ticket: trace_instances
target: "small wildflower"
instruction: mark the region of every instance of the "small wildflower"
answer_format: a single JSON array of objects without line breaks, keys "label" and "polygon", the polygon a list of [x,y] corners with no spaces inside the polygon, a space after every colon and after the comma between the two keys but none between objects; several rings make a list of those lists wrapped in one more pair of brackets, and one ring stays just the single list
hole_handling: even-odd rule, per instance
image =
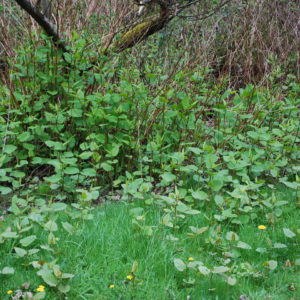
[{"label": "small wildflower", "polygon": [[36,290],[39,292],[44,292],[45,287],[43,285],[39,285],[39,286]]},{"label": "small wildflower", "polygon": [[194,258],[193,257],[189,257],[188,260],[189,261],[194,261]]},{"label": "small wildflower", "polygon": [[263,225],[259,225],[258,228],[258,229],[263,230],[267,229],[265,228],[267,227]]},{"label": "small wildflower", "polygon": [[108,287],[111,289],[115,288],[114,287],[114,285],[112,284]]},{"label": "small wildflower", "polygon": [[126,277],[128,280],[132,280],[134,278],[130,275],[129,275]]},{"label": "small wildflower", "polygon": [[8,295],[9,293],[9,295],[13,293],[12,289],[11,291],[10,289],[7,293]]}]

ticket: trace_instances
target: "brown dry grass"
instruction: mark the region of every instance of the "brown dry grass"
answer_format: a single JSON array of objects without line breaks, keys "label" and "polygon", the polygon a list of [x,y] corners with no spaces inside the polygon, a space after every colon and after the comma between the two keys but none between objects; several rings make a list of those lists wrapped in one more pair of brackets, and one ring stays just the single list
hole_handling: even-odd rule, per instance
[{"label": "brown dry grass", "polygon": [[[170,70],[180,58],[181,62],[177,64],[177,68],[193,68],[201,66],[205,68],[213,69],[215,78],[222,78],[227,75],[230,86],[240,86],[249,82],[267,84],[267,79],[275,70],[284,69],[286,73],[293,73],[300,81],[300,10],[296,1],[287,0],[283,1],[277,0],[273,1],[263,0],[246,1],[232,0],[228,5],[209,18],[202,21],[190,21],[184,18],[173,20],[161,34],[157,34],[133,49],[126,51],[127,62],[131,64],[136,63],[138,69],[146,60],[150,65],[159,61],[163,70]],[[89,40],[88,47],[97,51],[104,39],[107,48],[112,42],[116,36],[137,22],[136,9],[131,0],[121,0],[91,1],[53,0],[52,20],[70,43],[73,30]],[[2,0],[2,9],[0,9],[0,56],[13,59],[16,49],[30,40],[39,45],[38,37],[41,30],[33,20],[18,8],[13,0]],[[201,13],[209,2],[191,8],[186,14],[196,14]],[[151,58],[149,53],[155,54]]]}]

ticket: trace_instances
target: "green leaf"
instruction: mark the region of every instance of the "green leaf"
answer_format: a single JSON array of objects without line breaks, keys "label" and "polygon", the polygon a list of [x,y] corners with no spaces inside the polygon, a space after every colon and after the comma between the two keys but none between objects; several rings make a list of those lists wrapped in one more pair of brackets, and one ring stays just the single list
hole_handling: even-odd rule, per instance
[{"label": "green leaf", "polygon": [[218,267],[214,267],[212,271],[212,273],[217,274],[224,273],[230,270],[231,269],[225,266],[220,266]]},{"label": "green leaf", "polygon": [[29,236],[20,240],[20,242],[23,247],[27,247],[28,246],[37,238],[36,235],[32,235],[30,236]]},{"label": "green leaf", "polygon": [[173,225],[171,221],[171,216],[169,213],[165,215],[162,220],[162,224],[169,227],[173,227]]},{"label": "green leaf", "polygon": [[6,195],[10,193],[11,191],[12,193],[12,189],[8,187],[0,186],[0,191],[1,195]]},{"label": "green leaf", "polygon": [[85,160],[90,158],[93,154],[93,152],[89,151],[87,151],[82,153],[78,156],[82,159]]},{"label": "green leaf", "polygon": [[286,248],[287,246],[287,245],[280,243],[274,243],[273,248],[280,248],[278,249],[282,248]]},{"label": "green leaf", "polygon": [[6,275],[14,274],[15,271],[14,268],[10,267],[4,267],[1,272],[1,274]]},{"label": "green leaf", "polygon": [[288,187],[293,189],[297,189],[299,185],[297,182],[291,182],[283,181],[284,184]]},{"label": "green leaf", "polygon": [[204,266],[199,266],[198,269],[200,272],[202,274],[206,276],[206,275],[210,274],[211,271],[206,267]]},{"label": "green leaf", "polygon": [[227,232],[226,237],[226,239],[229,241],[233,241],[231,242],[237,241],[239,240],[239,236],[235,233],[231,231],[229,232]]},{"label": "green leaf", "polygon": [[86,176],[93,177],[97,176],[97,173],[95,169],[91,168],[85,168],[81,173],[81,174]]},{"label": "green leaf", "polygon": [[266,253],[267,251],[267,249],[265,248],[257,248],[256,251],[260,253]]},{"label": "green leaf", "polygon": [[129,210],[130,217],[131,216],[135,217],[143,215],[144,211],[145,210],[141,207],[136,207]]},{"label": "green leaf", "polygon": [[58,289],[60,292],[65,294],[69,292],[70,290],[70,285],[66,284],[68,285],[59,284]]},{"label": "green leaf", "polygon": [[54,275],[53,274],[51,270],[43,269],[42,269],[38,271],[37,274],[42,277],[45,282],[50,286],[53,287],[57,286],[58,282]]},{"label": "green leaf", "polygon": [[188,227],[192,230],[191,231],[197,235],[199,235],[207,231],[209,227],[208,226],[199,228],[193,227],[195,226],[193,226]]},{"label": "green leaf", "polygon": [[113,167],[109,164],[105,162],[101,164],[101,166],[105,171],[109,172],[113,170]]},{"label": "green leaf", "polygon": [[244,242],[240,241],[237,243],[237,247],[243,249],[250,250],[253,248],[251,246]]},{"label": "green leaf", "polygon": [[45,143],[48,147],[53,148],[55,149],[53,150],[65,150],[65,145],[60,142],[57,142],[49,140],[47,141],[45,141]]},{"label": "green leaf", "polygon": [[277,261],[271,260],[267,261],[263,264],[269,269],[272,270],[276,269],[278,264]]},{"label": "green leaf", "polygon": [[202,213],[198,210],[191,209],[187,209],[183,211],[185,214],[190,215],[196,215]]},{"label": "green leaf", "polygon": [[54,274],[57,278],[61,278],[62,274],[60,270],[59,264],[58,266],[57,264],[53,266],[53,270]]},{"label": "green leaf", "polygon": [[181,272],[182,272],[186,269],[186,265],[181,259],[175,258],[174,261],[174,265],[177,270]]},{"label": "green leaf", "polygon": [[30,141],[34,138],[33,137],[29,132],[25,132],[21,133],[21,134],[17,136],[17,139],[21,142]]},{"label": "green leaf", "polygon": [[27,253],[27,251],[26,250],[21,248],[15,247],[14,249],[18,257],[24,257]]},{"label": "green leaf", "polygon": [[48,90],[47,92],[51,95],[53,96],[57,94],[58,92],[59,91],[54,91],[56,90],[52,91]]},{"label": "green leaf", "polygon": [[37,253],[41,250],[37,249],[31,249],[29,250],[28,251],[28,255],[32,255]]},{"label": "green leaf", "polygon": [[215,177],[209,182],[209,186],[212,188],[213,192],[214,190],[215,192],[220,190],[223,186],[223,180],[221,178]]},{"label": "green leaf", "polygon": [[65,61],[69,64],[71,64],[72,58],[73,57],[69,54],[71,53],[65,52],[63,54]]},{"label": "green leaf", "polygon": [[48,245],[52,245],[56,244],[56,239],[53,233],[51,232],[49,232],[48,239]]},{"label": "green leaf", "polygon": [[54,250],[50,247],[47,245],[40,245],[40,248],[50,252],[54,252]]},{"label": "green leaf", "polygon": [[236,284],[237,280],[235,277],[227,277],[226,281],[227,283],[228,284],[232,286]]},{"label": "green leaf", "polygon": [[45,229],[51,232],[57,231],[58,227],[55,221],[51,220],[47,222],[44,226]]},{"label": "green leaf", "polygon": [[82,117],[82,113],[83,113],[82,109],[74,108],[70,109],[68,112],[69,116],[76,118],[78,118]]},{"label": "green leaf", "polygon": [[3,232],[1,235],[2,237],[7,238],[18,238],[18,236],[17,232]]},{"label": "green leaf", "polygon": [[283,228],[284,235],[289,238],[292,238],[296,236],[296,235],[293,231],[289,230],[291,229]]},{"label": "green leaf", "polygon": [[45,298],[46,293],[44,292],[40,292],[36,294],[35,294],[32,299],[35,300],[40,300]]},{"label": "green leaf", "polygon": [[219,206],[223,206],[225,202],[224,201],[223,197],[219,195],[216,195],[214,199],[216,204]]},{"label": "green leaf", "polygon": [[65,230],[70,234],[72,235],[75,231],[74,228],[70,223],[66,222],[62,222],[62,225]]},{"label": "green leaf", "polygon": [[64,171],[64,173],[70,175],[74,175],[79,173],[79,169],[75,167],[67,167]]},{"label": "green leaf", "polygon": [[53,203],[50,207],[51,211],[55,212],[60,211],[65,211],[67,209],[67,205],[64,203],[60,202],[57,202]]},{"label": "green leaf", "polygon": [[137,273],[138,269],[138,262],[135,260],[132,265],[132,267],[131,271],[133,274]]},{"label": "green leaf", "polygon": [[16,146],[8,144],[9,145],[5,145],[4,150],[3,152],[8,154],[12,154],[17,148]]},{"label": "green leaf", "polygon": [[53,175],[49,177],[44,177],[43,179],[47,182],[54,184],[60,182],[62,180],[62,176],[58,174],[54,174],[56,175]]},{"label": "green leaf", "polygon": [[23,172],[19,171],[14,171],[10,173],[11,176],[17,178],[22,178],[26,176],[27,175]]},{"label": "green leaf", "polygon": [[177,177],[173,174],[169,172],[166,172],[161,175],[161,176],[163,180],[169,183],[173,182],[176,178]]},{"label": "green leaf", "polygon": [[192,193],[192,197],[198,200],[208,200],[208,194],[202,191],[195,191],[193,192]]},{"label": "green leaf", "polygon": [[116,144],[114,144],[114,146],[110,152],[109,150],[109,154],[112,158],[113,157],[117,156],[119,152],[120,146]]},{"label": "green leaf", "polygon": [[66,273],[62,273],[61,278],[64,279],[69,279],[74,277],[74,274]]},{"label": "green leaf", "polygon": [[205,161],[206,167],[207,169],[211,169],[216,167],[215,162],[217,162],[218,158],[218,156],[217,155],[213,153],[208,153],[210,154],[206,154],[204,159]]}]

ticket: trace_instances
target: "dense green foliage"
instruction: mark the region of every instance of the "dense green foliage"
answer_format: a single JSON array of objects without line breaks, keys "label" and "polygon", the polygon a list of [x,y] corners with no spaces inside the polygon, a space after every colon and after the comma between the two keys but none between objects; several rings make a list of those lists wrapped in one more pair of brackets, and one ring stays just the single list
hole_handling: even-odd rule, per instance
[{"label": "dense green foliage", "polygon": [[[61,243],[65,240],[62,228],[78,242],[92,226],[94,232],[102,228],[83,224],[94,218],[97,225],[99,214],[91,213],[93,204],[110,200],[123,200],[131,209],[127,218],[142,245],[155,236],[161,241],[160,255],[168,257],[160,262],[173,267],[170,273],[159,271],[160,276],[175,277],[170,288],[178,292],[178,299],[207,286],[203,296],[207,298],[209,288],[213,293],[215,273],[219,281],[234,285],[245,277],[250,281],[270,282],[277,267],[281,270],[288,259],[295,270],[299,264],[298,252],[292,253],[299,243],[300,223],[285,225],[279,220],[286,220],[299,199],[300,123],[299,117],[300,85],[292,74],[282,81],[280,69],[269,78],[268,87],[248,85],[236,91],[228,88],[226,80],[216,84],[211,77],[211,70],[194,69],[177,71],[168,77],[159,67],[145,64],[146,74],[141,74],[134,63],[129,67],[124,56],[97,57],[98,66],[90,71],[90,57],[97,54],[86,51],[85,41],[75,36],[73,52],[64,54],[64,60],[45,38],[43,46],[30,45],[19,50],[18,62],[10,72],[10,85],[0,86],[1,107],[0,112],[0,201],[12,216],[0,224],[1,255],[6,259],[0,270],[8,285],[14,283],[8,279],[15,271],[16,283],[27,280],[19,274],[29,271],[32,284],[37,284],[40,277],[48,286],[45,292],[37,292],[34,299],[49,298],[70,293],[73,300],[81,293],[83,299],[87,299],[93,284],[85,285],[89,291],[73,290],[78,282],[86,281],[73,258],[64,256],[70,249]],[[121,251],[126,254],[122,274],[114,276],[120,269],[105,268],[105,281],[100,273],[90,275],[93,282],[100,277],[102,286],[117,283],[135,260],[146,269],[140,254],[117,249],[114,255]],[[135,267],[130,274],[136,299],[145,299],[140,295],[151,294],[146,288],[156,289],[152,282],[144,288]],[[261,235],[262,246],[254,240],[258,225],[268,226],[274,239]],[[100,288],[90,295],[111,299],[110,293]],[[290,199],[278,192],[279,185],[289,188]],[[130,226],[119,230],[125,236],[131,236]],[[170,278],[166,278],[159,290],[169,288]],[[122,295],[122,288],[114,289],[116,299]],[[263,257],[251,265],[258,251]],[[103,250],[106,256],[110,254],[110,246]],[[128,242],[133,251],[135,245],[131,238]],[[120,215],[124,217],[126,209],[121,207]],[[187,255],[194,257],[193,261],[187,262]],[[217,289],[218,296],[222,298],[222,291]],[[124,225],[117,223],[115,231]],[[16,290],[19,286],[10,287],[2,287]],[[299,217],[294,211],[293,220]],[[90,239],[97,239],[91,232]],[[88,240],[85,251],[90,248]],[[252,236],[247,238],[248,229]],[[48,287],[52,289],[48,297]],[[152,216],[148,222],[148,213]],[[207,259],[203,259],[203,250]]]}]

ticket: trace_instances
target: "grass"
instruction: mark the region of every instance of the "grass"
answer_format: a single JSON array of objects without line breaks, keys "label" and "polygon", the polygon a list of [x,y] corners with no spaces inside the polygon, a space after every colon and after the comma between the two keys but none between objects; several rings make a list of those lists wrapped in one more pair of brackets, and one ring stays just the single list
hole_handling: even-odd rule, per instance
[{"label": "grass", "polygon": [[[75,274],[74,278],[70,280],[71,290],[68,295],[68,299],[187,299],[188,294],[192,299],[238,299],[242,295],[247,295],[252,299],[300,299],[299,267],[293,264],[300,255],[298,240],[285,237],[282,228],[289,228],[295,232],[295,228],[300,228],[299,210],[297,209],[295,193],[283,188],[276,193],[281,200],[286,200],[290,203],[284,207],[282,215],[274,226],[267,224],[266,220],[260,217],[256,220],[245,225],[224,224],[219,226],[213,221],[207,221],[215,212],[204,212],[197,216],[192,216],[182,222],[178,231],[174,233],[172,228],[161,226],[162,212],[157,206],[146,207],[140,202],[122,203],[111,203],[97,207],[94,211],[94,220],[86,222],[76,234],[68,235],[63,229],[55,234],[59,239],[59,253],[61,270]],[[24,282],[29,282],[32,290],[43,283],[31,266],[24,271],[24,266],[27,262],[21,259],[15,260],[13,250],[14,242],[8,242],[0,248],[1,266],[10,265],[16,268],[14,275],[2,275],[0,289],[0,299],[8,299],[7,290],[17,290]],[[237,278],[236,286],[228,286],[222,277],[214,275],[211,282],[208,278],[190,271],[179,272],[174,266],[173,258],[180,258],[187,263],[190,256],[210,267],[221,265],[223,251],[231,251],[234,255],[228,265]],[[135,207],[144,207],[147,211],[145,224],[153,226],[153,235],[147,236],[140,231],[133,232],[131,209]],[[251,245],[252,250],[240,249],[233,246],[224,237],[229,230],[237,233],[241,241]],[[209,226],[209,230],[202,236],[192,238],[188,236],[189,226]],[[133,281],[125,278],[131,273],[133,261],[139,262],[135,281],[137,285],[133,289]],[[45,299],[60,299],[57,292],[47,286]],[[278,262],[278,267],[272,271],[267,269],[263,264],[270,259]],[[278,249],[270,248],[267,238],[273,243],[287,244],[286,248]],[[46,244],[47,237],[44,231],[34,233],[42,240],[38,244]],[[184,284],[183,279],[196,279],[193,285]],[[216,231],[220,231],[220,242],[213,242]],[[266,231],[261,231],[256,227],[264,223],[267,227]],[[172,233],[179,241],[171,241],[166,237]],[[266,248],[266,253],[258,253],[255,248]],[[251,264],[252,272],[246,268],[247,264]],[[63,221],[64,216],[59,216],[57,222]],[[55,252],[49,260],[56,258]],[[109,287],[113,284],[114,288]]]}]

